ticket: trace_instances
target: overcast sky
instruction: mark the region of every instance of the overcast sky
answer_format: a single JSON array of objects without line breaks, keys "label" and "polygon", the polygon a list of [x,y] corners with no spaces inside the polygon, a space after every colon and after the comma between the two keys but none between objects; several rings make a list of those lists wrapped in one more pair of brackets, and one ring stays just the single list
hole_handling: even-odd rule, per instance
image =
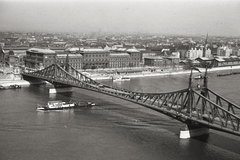
[{"label": "overcast sky", "polygon": [[208,33],[209,35],[240,36],[240,0],[0,0],[0,31],[24,31],[35,32],[39,31],[56,32],[84,32],[99,31],[99,29],[103,32],[136,32],[153,33],[172,34],[205,35]]}]

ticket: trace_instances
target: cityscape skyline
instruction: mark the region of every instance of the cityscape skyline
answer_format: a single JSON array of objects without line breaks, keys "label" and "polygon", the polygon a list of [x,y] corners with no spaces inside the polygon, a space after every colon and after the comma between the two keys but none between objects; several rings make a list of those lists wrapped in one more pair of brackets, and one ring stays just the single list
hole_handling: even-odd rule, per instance
[{"label": "cityscape skyline", "polygon": [[205,35],[207,34],[215,36],[239,36],[240,32],[240,21],[237,16],[240,12],[240,1],[234,0],[222,0],[218,1],[212,0],[206,1],[192,0],[194,1],[187,0],[179,1],[181,0],[159,1],[133,0],[129,1],[123,0],[99,0],[101,1],[92,0],[88,1],[84,0],[76,1],[78,0],[59,0],[61,1],[51,0],[47,1],[31,0],[0,0],[0,31],[31,32],[73,32],[77,33],[90,32],[96,32],[100,31],[105,32],[129,32],[152,33],[178,35]]}]

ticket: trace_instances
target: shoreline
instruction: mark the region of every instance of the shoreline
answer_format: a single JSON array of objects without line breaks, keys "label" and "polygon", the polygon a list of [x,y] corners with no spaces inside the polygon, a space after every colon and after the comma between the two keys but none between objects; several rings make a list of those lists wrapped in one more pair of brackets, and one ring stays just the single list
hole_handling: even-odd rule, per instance
[{"label": "shoreline", "polygon": [[12,80],[3,79],[2,81],[0,78],[0,88],[3,87],[7,89],[10,85],[18,85],[22,87],[27,87],[31,85],[32,84],[43,84],[43,82],[30,82],[26,80],[21,79],[15,80],[14,79]]},{"label": "shoreline", "polygon": [[[191,70],[183,70],[179,71],[175,71],[171,72],[172,71],[166,72],[160,72],[158,71],[146,73],[135,73],[121,74],[119,75],[125,76],[131,78],[138,78],[145,77],[162,76],[178,75],[181,74],[190,74]],[[206,71],[208,72],[213,72],[218,71],[231,70],[240,69],[240,66],[229,66],[225,67],[221,67],[211,68]],[[114,75],[104,76],[100,74],[92,74],[90,77],[91,79],[96,80],[103,80],[112,79],[110,78]],[[205,73],[206,68],[197,68],[199,69],[201,73]],[[194,70],[193,69],[193,73],[198,73],[198,71]]]},{"label": "shoreline", "polygon": [[[120,75],[125,76],[131,78],[151,77],[156,76],[166,76],[184,74],[190,74],[190,72],[192,71],[188,70],[176,71],[170,72],[172,71],[166,72],[160,72],[158,71],[146,73],[134,73],[122,74]],[[11,85],[19,85],[24,87],[24,86],[26,87],[32,84],[42,84],[42,81],[41,83],[37,82],[31,82],[21,79],[16,80],[12,79],[10,80],[4,79],[0,79],[0,86],[4,87],[8,87]],[[90,74],[89,78],[93,79],[94,80],[105,80],[112,79],[112,76],[114,75],[104,75],[101,73],[97,73],[99,74]],[[227,70],[231,70],[240,69],[240,66],[226,66],[228,67],[223,67],[211,68],[206,71],[210,72],[221,71]],[[203,73],[205,72],[205,68],[197,68]],[[193,73],[197,73],[199,71],[193,70]]]}]

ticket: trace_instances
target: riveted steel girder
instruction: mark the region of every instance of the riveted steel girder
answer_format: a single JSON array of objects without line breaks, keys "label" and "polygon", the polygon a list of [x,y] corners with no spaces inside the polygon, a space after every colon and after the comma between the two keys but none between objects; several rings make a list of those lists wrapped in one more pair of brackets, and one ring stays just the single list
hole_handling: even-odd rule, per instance
[{"label": "riveted steel girder", "polygon": [[44,69],[34,72],[23,73],[23,76],[28,76],[49,81],[49,83],[66,85],[90,90],[113,96],[127,100],[155,110],[171,117],[185,123],[191,122],[197,124],[214,129],[219,130],[238,135],[240,135],[240,119],[237,113],[240,114],[240,107],[224,98],[207,88],[205,88],[201,91],[197,91],[191,88],[165,93],[147,93],[135,92],[127,90],[106,85],[99,82],[93,80],[87,76],[78,71],[68,64],[61,66],[57,64],[54,64]]}]

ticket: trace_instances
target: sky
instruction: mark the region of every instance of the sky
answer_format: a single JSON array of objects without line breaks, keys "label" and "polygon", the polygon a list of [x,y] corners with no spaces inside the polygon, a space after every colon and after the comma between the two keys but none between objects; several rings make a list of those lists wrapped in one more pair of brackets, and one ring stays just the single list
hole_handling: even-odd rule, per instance
[{"label": "sky", "polygon": [[71,33],[96,32],[129,33],[129,32],[169,34],[174,35],[202,35],[231,36],[240,36],[240,0],[0,0],[0,31],[31,32],[67,32]]}]

